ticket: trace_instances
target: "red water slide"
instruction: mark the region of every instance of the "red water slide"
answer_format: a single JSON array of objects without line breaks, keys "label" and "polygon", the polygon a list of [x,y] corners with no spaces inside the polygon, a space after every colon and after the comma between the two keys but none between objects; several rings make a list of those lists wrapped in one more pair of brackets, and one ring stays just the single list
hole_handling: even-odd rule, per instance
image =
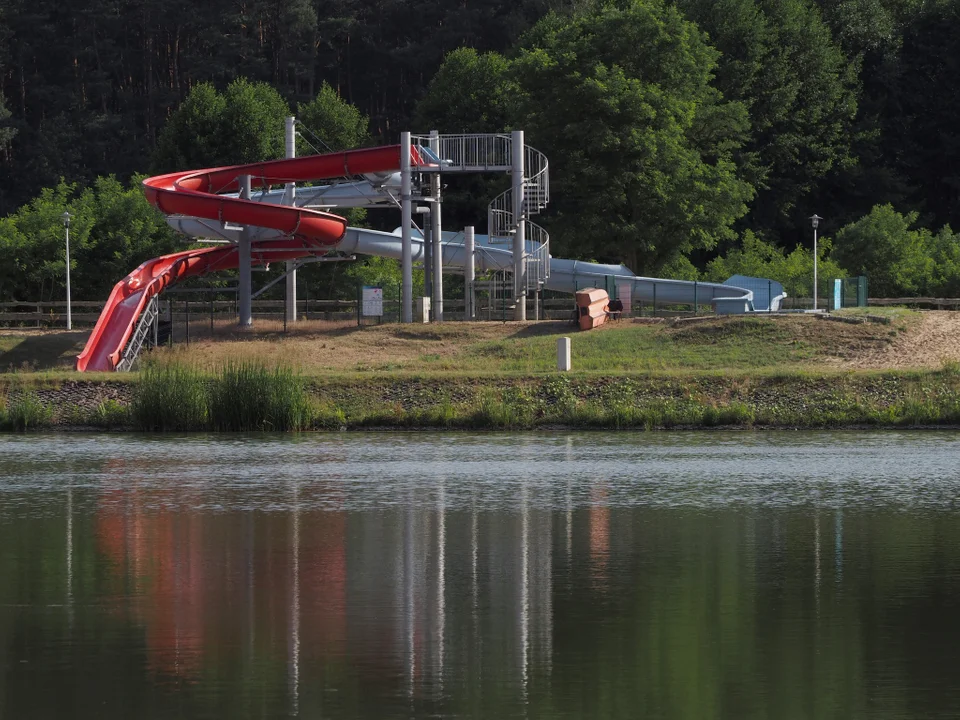
[{"label": "red water slide", "polygon": [[[334,214],[289,206],[265,204],[219,194],[239,191],[239,177],[250,174],[253,188],[268,188],[273,185],[395,171],[400,169],[400,145],[196,171],[180,172],[149,178],[144,181],[144,192],[149,202],[166,214],[192,216],[221,222],[270,228],[282,232],[286,237],[252,243],[253,264],[295,259],[321,252],[340,241],[346,229],[346,220]],[[238,248],[233,244],[180,252],[146,261],[115,286],[82,353],[77,357],[77,371],[114,371],[140,315],[152,297],[181,279],[238,267]],[[411,159],[414,165],[421,164],[418,150],[414,146]]]}]

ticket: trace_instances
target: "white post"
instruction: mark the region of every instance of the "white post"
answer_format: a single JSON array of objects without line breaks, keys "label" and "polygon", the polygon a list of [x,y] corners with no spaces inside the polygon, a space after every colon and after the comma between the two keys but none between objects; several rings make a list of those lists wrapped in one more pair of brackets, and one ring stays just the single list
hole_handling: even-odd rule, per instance
[{"label": "white post", "polygon": [[817,232],[819,223],[822,218],[815,214],[810,218],[814,232],[813,256],[813,309],[815,312],[818,308],[818,292],[817,285],[818,281],[817,274],[818,267],[817,238]]},{"label": "white post", "polygon": [[[434,200],[431,204],[431,213],[430,213],[433,256],[433,300],[434,318],[436,322],[443,322],[443,289],[442,270],[443,262],[441,242],[442,237],[441,208],[440,198],[441,188],[441,180],[439,172],[430,174],[431,195]],[[439,131],[433,130],[430,134],[429,148],[440,156]]]},{"label": "white post", "polygon": [[465,320],[470,321],[475,320],[475,226],[467,226],[464,230],[464,251],[465,255],[464,262],[465,290],[464,300],[465,302]]},{"label": "white post", "polygon": [[411,196],[412,192],[411,163],[411,132],[401,132],[400,160],[401,182],[401,201],[402,219],[401,226],[402,248],[402,323],[413,323],[413,314],[412,291],[413,287],[412,270],[412,235],[411,231],[412,217]]},{"label": "white post", "polygon": [[568,337],[562,337],[558,339],[557,346],[557,366],[559,371],[567,371],[571,370],[571,339]]},{"label": "white post", "polygon": [[70,255],[69,236],[70,220],[72,216],[69,212],[63,212],[62,218],[65,229],[66,253],[66,299],[67,303],[66,316],[67,330],[72,330],[71,284],[70,283]]},{"label": "white post", "polygon": [[[285,293],[286,319],[287,323],[295,323],[297,318],[297,295],[296,286],[297,280],[296,261],[287,261],[285,269],[287,274]],[[295,126],[295,117],[291,116],[286,118],[285,129],[285,157],[291,159],[296,157]],[[285,189],[284,204],[295,205],[296,185],[292,182],[286,184]]]},{"label": "white post", "polygon": [[813,260],[813,310],[816,311],[818,307],[818,276],[817,237],[817,227],[815,224],[814,229],[814,238],[813,251],[814,255]]},{"label": "white post", "polygon": [[[238,287],[239,299],[239,326],[244,327],[252,327],[252,271],[251,248],[251,232],[246,225],[240,234],[238,250],[238,259],[239,281]],[[251,196],[251,175],[244,175],[239,177],[240,189],[240,199],[249,200]]]},{"label": "white post", "polygon": [[524,132],[515,130],[512,134],[512,170],[513,210],[515,229],[513,244],[514,286],[514,296],[516,304],[515,315],[515,320],[526,321],[526,304],[525,257],[524,179],[525,171],[524,163],[525,157]]}]

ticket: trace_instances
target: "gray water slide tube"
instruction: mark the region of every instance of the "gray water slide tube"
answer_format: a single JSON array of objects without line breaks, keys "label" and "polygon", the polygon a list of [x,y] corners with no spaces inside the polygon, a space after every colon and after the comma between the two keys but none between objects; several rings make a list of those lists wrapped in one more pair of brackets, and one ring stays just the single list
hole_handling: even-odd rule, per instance
[{"label": "gray water slide tube", "polygon": [[[686,281],[638,276],[627,266],[594,263],[550,257],[550,274],[545,284],[545,289],[572,293],[588,287],[605,287],[606,278],[614,277],[629,284],[632,301],[656,302],[660,304],[713,304],[718,313],[737,314],[759,310],[777,311],[785,295],[780,284],[762,280],[764,290],[756,293],[752,289],[731,284]],[[395,207],[395,200],[390,191],[392,178],[378,178],[376,182],[366,181],[341,183],[337,185],[298,189],[295,204],[317,208],[370,207]],[[402,243],[399,229],[391,233],[350,227],[339,244],[330,249],[350,254],[372,255],[400,260],[402,256]],[[241,229],[217,222],[172,215],[166,219],[173,228],[189,236],[236,243]],[[513,271],[513,254],[507,245],[492,245],[487,236],[477,234],[475,238],[475,266],[477,271]],[[466,262],[463,232],[443,232],[441,244],[444,268],[462,269]],[[280,204],[286,202],[283,190],[255,194],[252,200]],[[415,229],[412,244],[413,262],[423,262],[424,244],[419,231]],[[277,231],[266,228],[249,228],[257,239],[266,240],[281,237]]]}]

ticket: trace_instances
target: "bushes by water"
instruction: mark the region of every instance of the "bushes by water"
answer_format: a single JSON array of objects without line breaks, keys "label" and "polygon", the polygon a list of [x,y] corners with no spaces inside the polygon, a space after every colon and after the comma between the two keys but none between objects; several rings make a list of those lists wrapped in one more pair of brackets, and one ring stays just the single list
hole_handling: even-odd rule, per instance
[{"label": "bushes by water", "polygon": [[262,365],[251,363],[228,363],[210,382],[208,390],[208,423],[212,429],[228,431],[261,430],[287,431],[308,428],[311,420],[311,404],[301,377],[288,368],[269,369]]},{"label": "bushes by water", "polygon": [[131,411],[134,422],[140,429],[154,431],[188,431],[206,428],[208,416],[208,392],[206,378],[196,369],[177,364],[148,365],[141,370],[134,394]]},{"label": "bushes by water", "polygon": [[184,431],[208,429],[223,431],[301,430],[310,427],[316,414],[301,376],[287,368],[270,368],[258,363],[229,363],[211,376],[205,375],[195,369],[176,364],[148,366],[142,371],[135,390],[132,411],[133,422],[143,430]]},{"label": "bushes by water", "polygon": [[49,406],[41,401],[35,392],[24,389],[18,392],[11,398],[0,398],[0,429],[23,431],[47,427],[52,424],[53,412]]}]

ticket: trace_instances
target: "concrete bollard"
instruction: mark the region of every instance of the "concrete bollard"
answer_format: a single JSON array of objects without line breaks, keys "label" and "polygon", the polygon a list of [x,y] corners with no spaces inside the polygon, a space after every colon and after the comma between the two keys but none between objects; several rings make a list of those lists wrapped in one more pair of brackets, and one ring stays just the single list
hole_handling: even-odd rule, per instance
[{"label": "concrete bollard", "polygon": [[557,346],[557,366],[559,371],[567,371],[571,370],[571,341],[570,337],[563,337],[558,339]]}]

